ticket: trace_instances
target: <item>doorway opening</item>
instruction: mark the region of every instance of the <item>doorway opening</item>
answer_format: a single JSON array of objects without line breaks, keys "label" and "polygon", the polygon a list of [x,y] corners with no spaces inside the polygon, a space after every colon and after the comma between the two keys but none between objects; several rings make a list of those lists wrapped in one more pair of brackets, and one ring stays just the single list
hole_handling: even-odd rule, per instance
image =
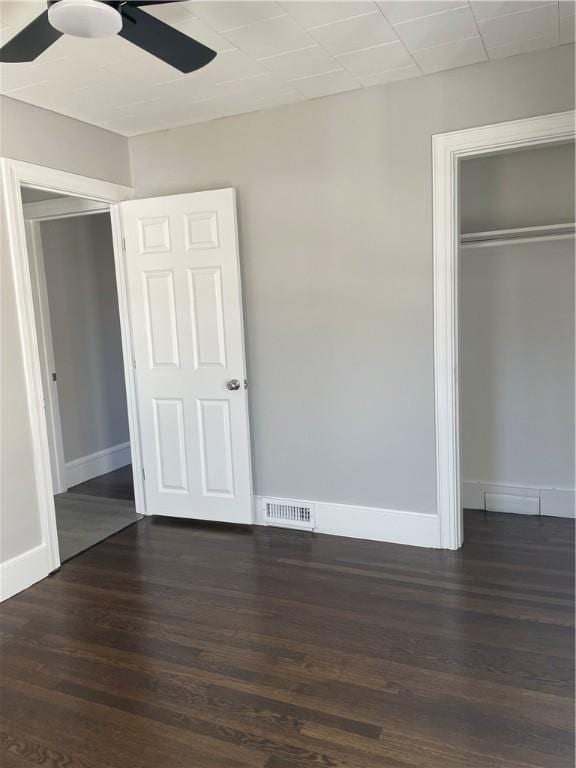
[{"label": "doorway opening", "polygon": [[[459,404],[459,331],[460,209],[460,168],[463,160],[526,149],[549,146],[576,141],[575,115],[574,110],[435,135],[432,142],[433,156],[433,173],[434,359],[437,500],[440,546],[449,549],[459,549],[464,541],[463,508],[461,502],[460,409]],[[537,190],[540,179],[534,178],[529,181]]]},{"label": "doorway opening", "polygon": [[574,319],[575,252],[574,247],[574,185],[575,149],[573,141],[466,158],[459,162],[458,344],[460,451],[460,491],[465,527],[487,526],[496,539],[505,530],[512,530],[520,537],[539,537],[544,532],[560,531],[567,522],[554,519],[575,517]]},{"label": "doorway opening", "polygon": [[112,228],[109,206],[105,203],[22,185],[21,192],[32,293],[34,318],[41,372],[43,401],[47,428],[52,487],[60,561],[65,561],[140,519],[135,503],[131,448]]}]

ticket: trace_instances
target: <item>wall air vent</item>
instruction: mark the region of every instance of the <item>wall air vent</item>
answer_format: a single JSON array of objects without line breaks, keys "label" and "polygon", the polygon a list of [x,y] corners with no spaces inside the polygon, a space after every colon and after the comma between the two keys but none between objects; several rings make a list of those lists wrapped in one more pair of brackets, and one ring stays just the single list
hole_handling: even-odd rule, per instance
[{"label": "wall air vent", "polygon": [[264,498],[262,501],[262,509],[263,519],[266,524],[279,527],[295,528],[305,530],[314,530],[314,505],[312,504],[294,500]]}]

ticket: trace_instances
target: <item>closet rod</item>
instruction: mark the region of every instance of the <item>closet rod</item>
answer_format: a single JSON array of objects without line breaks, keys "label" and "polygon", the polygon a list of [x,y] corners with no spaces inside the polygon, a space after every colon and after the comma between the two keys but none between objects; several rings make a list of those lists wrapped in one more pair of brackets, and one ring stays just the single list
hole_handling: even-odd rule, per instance
[{"label": "closet rod", "polygon": [[576,224],[570,223],[532,227],[516,228],[461,234],[460,241],[461,247],[473,246],[478,247],[511,243],[527,243],[537,241],[545,242],[555,240],[560,240],[572,238],[576,232]]}]

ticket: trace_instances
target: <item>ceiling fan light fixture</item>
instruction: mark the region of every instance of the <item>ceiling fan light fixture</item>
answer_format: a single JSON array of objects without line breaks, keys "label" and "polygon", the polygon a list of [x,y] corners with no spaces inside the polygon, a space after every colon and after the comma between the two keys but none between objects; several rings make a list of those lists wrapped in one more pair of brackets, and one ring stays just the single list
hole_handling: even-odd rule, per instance
[{"label": "ceiling fan light fixture", "polygon": [[118,34],[122,28],[122,17],[118,10],[107,3],[100,0],[59,0],[49,6],[48,15],[49,22],[56,30],[69,35],[86,38],[102,38]]}]

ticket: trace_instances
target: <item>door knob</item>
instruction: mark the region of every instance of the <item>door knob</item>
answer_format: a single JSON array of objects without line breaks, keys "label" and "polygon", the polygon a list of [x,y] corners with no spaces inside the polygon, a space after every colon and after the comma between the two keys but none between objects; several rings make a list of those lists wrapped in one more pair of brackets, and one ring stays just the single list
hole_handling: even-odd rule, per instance
[{"label": "door knob", "polygon": [[240,381],[237,379],[230,379],[226,384],[227,389],[231,391],[235,391],[240,389],[241,385]]}]

